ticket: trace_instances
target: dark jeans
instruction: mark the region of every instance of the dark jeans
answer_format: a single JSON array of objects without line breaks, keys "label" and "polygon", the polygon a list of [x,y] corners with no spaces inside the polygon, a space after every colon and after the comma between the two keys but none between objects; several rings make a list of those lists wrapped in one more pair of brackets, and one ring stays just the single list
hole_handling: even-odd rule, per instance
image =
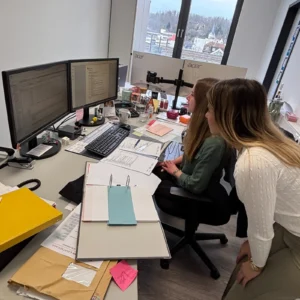
[{"label": "dark jeans", "polygon": [[[157,168],[152,172],[162,180],[154,195],[157,206],[164,212],[173,216],[185,219],[192,214],[197,213],[197,218],[200,223],[215,225],[225,224],[228,220],[230,214],[225,213],[229,208],[227,201],[227,194],[224,188],[219,183],[215,184],[201,195],[199,195],[199,201],[186,199],[172,194],[170,192],[171,187],[178,187],[176,178],[166,172],[161,172],[161,168]],[[209,198],[209,202],[201,201],[201,197],[205,197]]]},{"label": "dark jeans", "polygon": [[187,212],[186,208],[186,203],[184,198],[169,194],[171,187],[175,187],[178,186],[176,182],[176,178],[169,174],[165,171],[161,172],[162,168],[159,167],[154,169],[153,173],[161,179],[162,181],[158,187],[154,195],[157,206],[164,212],[180,218],[185,218]]}]

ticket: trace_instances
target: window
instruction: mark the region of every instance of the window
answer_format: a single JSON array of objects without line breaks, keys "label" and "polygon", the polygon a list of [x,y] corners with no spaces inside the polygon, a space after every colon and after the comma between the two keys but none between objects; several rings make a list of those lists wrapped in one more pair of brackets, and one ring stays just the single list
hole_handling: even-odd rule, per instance
[{"label": "window", "polygon": [[233,39],[233,34],[229,35],[230,31],[234,32],[237,22],[232,22],[234,17],[238,19],[243,0],[138,0],[137,14],[134,38],[134,50],[172,57],[193,60],[202,61],[220,64],[221,62],[230,38]]}]

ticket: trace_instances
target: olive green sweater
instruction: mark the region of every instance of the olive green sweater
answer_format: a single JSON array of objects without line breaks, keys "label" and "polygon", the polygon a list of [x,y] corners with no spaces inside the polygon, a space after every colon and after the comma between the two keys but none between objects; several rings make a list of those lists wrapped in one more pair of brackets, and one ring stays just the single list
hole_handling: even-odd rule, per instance
[{"label": "olive green sweater", "polygon": [[209,184],[211,180],[220,181],[222,174],[222,169],[219,168],[225,153],[225,141],[221,137],[213,136],[206,139],[196,154],[194,158],[190,161],[183,155],[183,160],[180,168],[182,172],[181,176],[178,179],[178,184],[185,189],[195,194],[200,194],[207,189]]}]

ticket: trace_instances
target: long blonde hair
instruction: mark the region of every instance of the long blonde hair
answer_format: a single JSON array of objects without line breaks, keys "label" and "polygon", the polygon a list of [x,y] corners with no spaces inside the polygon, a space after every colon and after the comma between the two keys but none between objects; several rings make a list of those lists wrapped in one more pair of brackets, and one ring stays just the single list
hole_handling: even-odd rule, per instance
[{"label": "long blonde hair", "polygon": [[205,139],[211,135],[209,129],[207,121],[205,117],[207,110],[208,103],[206,95],[209,90],[212,86],[218,82],[218,80],[213,78],[205,78],[197,81],[194,87],[195,108],[190,120],[189,126],[186,137],[184,139],[184,151],[185,155],[190,162],[195,155],[197,151]]},{"label": "long blonde hair", "polygon": [[208,93],[208,101],[214,112],[216,125],[219,127],[220,133],[227,143],[236,148],[246,147],[252,147],[256,146],[264,148],[270,152],[286,165],[296,167],[300,167],[300,146],[285,136],[275,125],[272,121],[267,106],[267,96],[264,87],[258,82],[254,80],[238,79],[226,80],[217,83]]}]

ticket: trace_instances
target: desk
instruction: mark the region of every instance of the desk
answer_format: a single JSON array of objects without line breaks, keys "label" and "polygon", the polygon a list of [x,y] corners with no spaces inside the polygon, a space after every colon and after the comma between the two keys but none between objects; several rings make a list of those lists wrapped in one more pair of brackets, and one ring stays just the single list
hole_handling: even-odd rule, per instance
[{"label": "desk", "polygon": [[[33,170],[28,170],[6,167],[0,171],[0,180],[3,184],[14,186],[25,180],[33,178],[41,179],[42,185],[36,192],[39,196],[56,202],[58,210],[62,211],[65,218],[70,212],[64,209],[68,203],[58,193],[68,182],[77,178],[84,174],[86,161],[97,161],[92,159],[79,155],[68,152],[63,149],[58,154],[50,158],[36,162]],[[0,300],[17,300],[28,299],[15,294],[15,290],[8,287],[7,282],[16,271],[37,251],[43,241],[55,229],[51,227],[35,236],[33,240],[12,260],[0,274]],[[112,281],[107,294],[105,300],[133,300],[138,298],[137,293],[137,280],[123,293]],[[131,265],[137,269],[137,261],[130,261]],[[93,130],[93,128],[88,128],[87,133]],[[136,124],[137,120],[132,120],[132,124]]]}]

